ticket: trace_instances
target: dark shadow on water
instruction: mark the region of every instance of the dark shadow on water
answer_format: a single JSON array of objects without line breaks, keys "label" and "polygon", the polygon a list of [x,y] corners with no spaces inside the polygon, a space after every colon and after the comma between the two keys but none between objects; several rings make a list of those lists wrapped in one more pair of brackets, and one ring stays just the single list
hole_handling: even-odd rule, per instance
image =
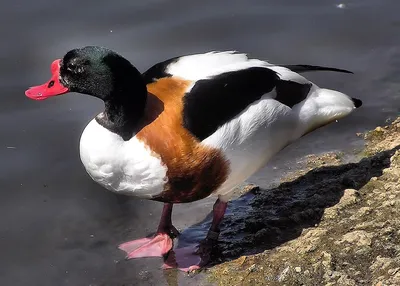
[{"label": "dark shadow on water", "polygon": [[[367,184],[371,178],[382,175],[382,170],[390,166],[390,158],[400,146],[393,149],[379,153],[374,156],[363,159],[357,163],[351,163],[343,165],[321,167],[313,170],[293,181],[284,183],[275,188],[267,190],[257,189],[231,202],[221,228],[220,244],[213,251],[213,261],[209,266],[219,264],[237,258],[242,255],[256,254],[274,248],[300,236],[303,230],[317,225],[321,220],[325,209],[337,204],[343,195],[345,189],[351,188],[357,190]],[[183,247],[191,243],[197,242],[204,238],[210,225],[212,217],[210,213],[203,221],[185,230],[181,235],[177,247]]]}]

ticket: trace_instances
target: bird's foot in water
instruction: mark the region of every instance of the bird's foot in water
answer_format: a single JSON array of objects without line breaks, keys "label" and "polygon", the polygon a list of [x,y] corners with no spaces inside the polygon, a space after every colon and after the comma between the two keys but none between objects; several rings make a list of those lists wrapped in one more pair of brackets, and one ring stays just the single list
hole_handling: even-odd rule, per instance
[{"label": "bird's foot in water", "polygon": [[163,257],[172,249],[173,245],[173,241],[170,235],[176,236],[180,233],[172,226],[169,232],[160,232],[156,233],[153,237],[148,238],[144,238],[126,242],[118,246],[118,248],[126,252],[127,254],[126,258],[128,259],[148,257]]},{"label": "bird's foot in water", "polygon": [[198,244],[192,245],[185,247],[172,250],[169,254],[163,266],[164,269],[176,268],[182,271],[186,272],[190,272],[201,268],[207,265],[210,261],[212,251],[214,247],[217,243],[217,240],[206,238]]}]

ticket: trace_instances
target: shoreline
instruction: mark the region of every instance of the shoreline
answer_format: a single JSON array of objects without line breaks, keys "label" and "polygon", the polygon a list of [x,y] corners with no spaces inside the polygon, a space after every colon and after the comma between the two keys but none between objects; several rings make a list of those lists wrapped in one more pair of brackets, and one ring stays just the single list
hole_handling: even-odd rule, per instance
[{"label": "shoreline", "polygon": [[[342,154],[333,152],[306,157],[304,168],[287,176],[280,185],[267,191],[254,186],[249,194],[244,196],[249,205],[243,215],[229,215],[224,224],[219,251],[222,263],[213,266],[205,271],[208,281],[217,285],[306,285],[400,285],[400,150],[400,117],[387,126],[379,127],[358,136],[364,135],[365,148],[355,155],[360,160],[355,163],[343,163]],[[231,207],[233,212],[238,207],[245,207],[240,203]]]}]

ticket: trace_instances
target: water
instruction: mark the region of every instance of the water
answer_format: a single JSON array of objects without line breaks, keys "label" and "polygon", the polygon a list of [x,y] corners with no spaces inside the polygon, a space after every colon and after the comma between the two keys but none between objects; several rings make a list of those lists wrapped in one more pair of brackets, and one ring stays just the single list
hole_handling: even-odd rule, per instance
[{"label": "water", "polygon": [[[1,94],[0,115],[0,179],[1,183],[0,218],[0,285],[167,285],[198,285],[202,277],[188,278],[181,274],[169,276],[160,270],[161,259],[123,260],[123,254],[114,247],[119,243],[149,234],[156,229],[161,208],[160,203],[138,200],[127,200],[109,193],[98,186],[87,176],[79,160],[78,145],[81,132],[90,119],[101,110],[101,102],[87,96],[72,94],[41,102],[29,101],[24,95],[25,88],[48,80],[50,63],[70,49],[86,45],[102,45],[116,50],[128,58],[142,71],[159,61],[178,55],[215,50],[238,50],[275,63],[324,65],[353,70],[355,74],[314,73],[306,75],[321,86],[338,89],[364,101],[363,107],[347,118],[310,134],[288,148],[249,181],[267,187],[304,155],[340,149],[350,154],[363,143],[354,134],[374,127],[399,114],[400,98],[400,21],[398,15],[400,2],[387,0],[322,1],[317,0],[257,1],[165,1],[159,0],[137,1],[115,1],[105,4],[95,1],[39,1],[6,0],[0,3],[0,33],[2,37],[0,79]],[[175,207],[173,221],[178,228],[184,229],[204,219],[211,209],[213,201],[204,201]],[[204,235],[204,227],[197,232]]]}]

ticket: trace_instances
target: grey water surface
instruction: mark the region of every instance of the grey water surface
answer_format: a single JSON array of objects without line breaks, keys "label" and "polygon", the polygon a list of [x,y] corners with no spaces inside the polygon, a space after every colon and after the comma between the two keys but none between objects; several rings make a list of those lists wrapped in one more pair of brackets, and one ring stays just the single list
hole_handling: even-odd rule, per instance
[{"label": "grey water surface", "polygon": [[[354,75],[331,73],[311,73],[306,75],[320,86],[336,89],[363,100],[363,106],[350,116],[306,136],[283,151],[249,181],[266,188],[284,173],[295,167],[297,161],[307,154],[338,150],[350,154],[363,143],[355,134],[385,123],[386,119],[400,115],[400,2],[396,0],[361,0],[335,1],[305,0],[187,1],[145,0],[96,1],[4,0],[0,4],[0,152],[0,285],[20,286],[91,285],[207,285],[201,275],[192,278],[180,273],[166,273],[161,270],[162,260],[156,258],[125,261],[123,253],[116,248],[119,243],[147,235],[156,230],[162,204],[116,196],[96,185],[85,172],[80,162],[78,149],[80,135],[86,125],[103,107],[97,99],[79,94],[69,94],[38,103],[26,98],[23,92],[30,86],[41,84],[49,78],[49,66],[53,60],[61,57],[70,49],[87,45],[102,45],[113,49],[125,56],[142,71],[155,63],[178,55],[219,50],[237,50],[274,63],[323,65],[352,70]],[[211,210],[213,201],[209,199],[194,203],[175,206],[173,221],[178,228],[184,229],[203,220]],[[203,228],[191,235],[204,236],[207,230]]]}]

